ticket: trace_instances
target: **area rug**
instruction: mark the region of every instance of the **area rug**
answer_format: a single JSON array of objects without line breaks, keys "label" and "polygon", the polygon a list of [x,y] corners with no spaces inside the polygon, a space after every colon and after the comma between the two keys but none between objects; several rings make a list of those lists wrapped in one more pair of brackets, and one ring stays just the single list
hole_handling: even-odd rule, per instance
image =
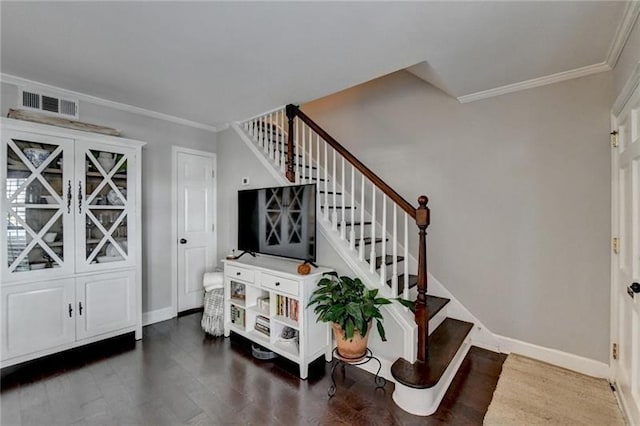
[{"label": "area rug", "polygon": [[608,382],[604,379],[598,379],[517,355],[512,354],[507,357],[491,402],[483,423],[488,426],[501,425],[625,425],[623,417]]}]

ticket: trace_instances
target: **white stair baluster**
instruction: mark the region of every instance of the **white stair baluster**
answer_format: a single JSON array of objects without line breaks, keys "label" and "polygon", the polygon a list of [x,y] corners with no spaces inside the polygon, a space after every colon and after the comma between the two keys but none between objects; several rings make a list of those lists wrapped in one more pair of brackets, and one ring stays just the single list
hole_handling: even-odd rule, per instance
[{"label": "white stair baluster", "polygon": [[283,109],[281,112],[281,126],[282,134],[280,144],[280,168],[282,173],[286,172],[285,147],[286,149],[288,130],[288,123],[285,115],[285,111]]},{"label": "white stair baluster", "polygon": [[261,146],[266,153],[268,151],[268,147],[266,139],[265,127],[266,123],[265,121],[265,117],[263,115],[260,120],[261,125],[259,126],[260,132]]},{"label": "white stair baluster", "polygon": [[323,141],[324,143],[324,179],[325,201],[324,214],[325,220],[329,220],[329,197],[328,176],[328,167],[329,163],[328,158],[328,152],[327,143]]},{"label": "white stair baluster", "polygon": [[408,237],[408,227],[409,219],[408,221],[409,216],[405,212],[404,231],[404,263],[403,261],[404,269],[404,279],[403,298],[408,301],[409,297],[409,276],[408,255],[408,248],[409,244]]},{"label": "white stair baluster", "polygon": [[[353,251],[355,250],[355,241],[356,237],[355,230],[355,208],[353,208],[355,205],[355,168],[352,164],[351,169],[351,207],[352,205],[351,214],[351,223],[349,235],[350,246],[350,250]],[[346,227],[346,224],[342,226]]]},{"label": "white stair baluster", "polygon": [[259,133],[257,132],[258,122],[259,119],[256,119],[252,120],[252,134],[253,138],[257,143],[259,140]]},{"label": "white stair baluster", "polygon": [[295,184],[300,184],[300,175],[299,170],[300,162],[297,156],[299,151],[298,146],[299,148],[300,132],[300,121],[297,117],[295,120],[295,134],[294,132],[295,137],[294,141],[293,160],[295,165],[294,169],[295,173]]},{"label": "white stair baluster", "polygon": [[[382,243],[381,251],[382,251],[381,255],[383,259],[386,259],[387,252],[386,251],[386,226],[387,214],[386,210],[387,198],[383,191],[381,194],[382,198],[382,228],[381,235]],[[381,266],[380,273],[380,285],[384,286],[386,282],[386,271],[387,269],[386,262],[383,262]],[[371,242],[375,245],[375,240]]]},{"label": "white stair baluster", "polygon": [[333,153],[332,168],[332,179],[331,177],[332,183],[333,198],[332,219],[332,229],[337,231],[337,226],[338,208],[337,204],[336,183],[337,179],[336,160],[336,150],[332,149]]},{"label": "white stair baluster", "polygon": [[281,160],[280,151],[280,146],[281,134],[282,130],[280,126],[280,115],[281,111],[277,111],[275,114],[275,121],[274,125],[276,130],[274,150],[274,158],[276,167],[279,168],[280,166],[280,158]]},{"label": "white stair baluster", "polygon": [[397,206],[394,201],[393,206],[393,214],[392,237],[392,250],[393,262],[391,283],[392,297],[399,297],[398,290],[398,273],[397,250],[398,241],[397,228]]},{"label": "white stair baluster", "polygon": [[[365,208],[364,210],[365,200],[365,178],[364,174],[361,174],[362,178],[361,183],[361,191],[360,214],[360,230],[359,253],[359,260],[363,261],[365,257],[364,256],[365,245],[364,244],[365,216],[364,217]],[[352,227],[356,225],[352,224]]]},{"label": "white stair baluster", "polygon": [[309,169],[307,181],[307,183],[312,183],[314,178],[313,173],[313,151],[312,134],[312,130],[313,129],[309,128],[308,136],[309,148],[309,158],[308,156]]},{"label": "white stair baluster", "polygon": [[[371,214],[372,220],[371,231],[371,235],[370,237],[373,242],[375,240],[376,222],[376,186],[372,183],[372,209]],[[375,245],[372,242],[370,252],[370,272],[375,273],[376,269],[376,256]],[[384,261],[384,259],[381,260]]]},{"label": "white stair baluster", "polygon": [[[341,224],[340,231],[342,240],[345,240],[346,236],[345,222],[346,210],[346,187],[345,164],[345,159],[346,158],[342,157],[342,163],[341,167],[342,179],[341,191],[342,199],[342,209]],[[354,206],[351,206],[352,211]]]},{"label": "white stair baluster", "polygon": [[302,121],[301,126],[301,153],[302,157],[301,158],[300,179],[300,183],[304,183],[307,175],[306,170],[306,166],[305,162],[306,158],[306,132],[305,125]]},{"label": "white stair baluster", "polygon": [[268,142],[268,146],[269,158],[273,160],[274,158],[273,133],[272,129],[273,129],[272,113],[270,113],[269,116],[268,121],[269,121],[265,128],[265,129],[268,133],[267,132]]}]

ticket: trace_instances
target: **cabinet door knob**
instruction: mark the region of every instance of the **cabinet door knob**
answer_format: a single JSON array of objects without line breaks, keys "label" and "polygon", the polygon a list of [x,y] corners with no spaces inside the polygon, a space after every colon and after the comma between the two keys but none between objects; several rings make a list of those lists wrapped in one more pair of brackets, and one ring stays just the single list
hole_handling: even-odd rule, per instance
[{"label": "cabinet door knob", "polygon": [[280,282],[275,282],[275,286],[280,286]]},{"label": "cabinet door knob", "polygon": [[80,300],[79,305],[79,315],[82,315],[83,309],[82,303]]},{"label": "cabinet door knob", "polygon": [[69,316],[71,319],[73,311],[72,305],[70,302],[68,305],[68,310]]},{"label": "cabinet door knob", "polygon": [[181,238],[179,241],[180,244],[186,244],[187,242],[188,241],[184,238]]}]

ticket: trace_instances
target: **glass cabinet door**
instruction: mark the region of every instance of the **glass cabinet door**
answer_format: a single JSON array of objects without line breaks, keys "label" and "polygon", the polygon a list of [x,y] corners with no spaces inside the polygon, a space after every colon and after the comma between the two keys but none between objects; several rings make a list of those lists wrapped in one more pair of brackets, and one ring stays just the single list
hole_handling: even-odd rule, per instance
[{"label": "glass cabinet door", "polygon": [[58,275],[73,272],[73,213],[71,209],[72,198],[73,160],[73,140],[28,133],[5,131],[2,136],[2,180],[4,185],[3,216],[2,226],[5,230],[2,244],[3,260],[3,279],[9,281],[32,278],[54,272]]},{"label": "glass cabinet door", "polygon": [[78,194],[77,212],[79,216],[76,222],[76,234],[78,239],[76,268],[80,270],[105,269],[126,266],[133,263],[133,253],[129,236],[134,234],[129,214],[133,209],[133,195],[134,174],[132,168],[135,167],[134,151],[112,146],[76,141],[76,172],[80,177],[77,190]]}]

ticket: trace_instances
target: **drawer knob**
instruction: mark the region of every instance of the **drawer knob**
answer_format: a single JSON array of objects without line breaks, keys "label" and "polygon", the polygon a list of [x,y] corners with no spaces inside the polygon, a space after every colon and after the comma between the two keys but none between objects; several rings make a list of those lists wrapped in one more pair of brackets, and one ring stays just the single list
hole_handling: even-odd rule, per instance
[{"label": "drawer knob", "polygon": [[275,282],[275,286],[280,286],[280,282]]},{"label": "drawer knob", "polygon": [[240,276],[241,274],[241,272],[236,272],[236,276]]}]

